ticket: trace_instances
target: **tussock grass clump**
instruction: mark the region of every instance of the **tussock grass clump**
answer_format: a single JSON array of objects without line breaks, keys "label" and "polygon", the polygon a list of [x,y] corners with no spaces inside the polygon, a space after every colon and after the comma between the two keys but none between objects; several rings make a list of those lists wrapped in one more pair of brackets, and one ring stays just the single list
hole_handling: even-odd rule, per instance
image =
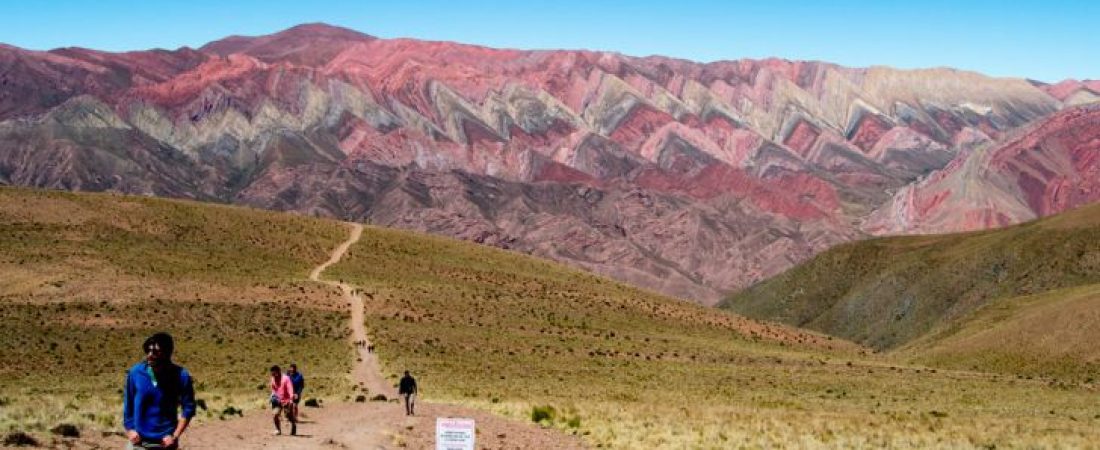
[{"label": "tussock grass clump", "polygon": [[41,444],[32,436],[23,432],[16,431],[7,434],[4,439],[3,443],[5,446],[20,447],[37,447]]},{"label": "tussock grass clump", "polygon": [[223,420],[227,418],[234,416],[242,417],[244,411],[232,405],[228,405],[222,409],[218,417]]},{"label": "tussock grass clump", "polygon": [[69,438],[75,438],[80,437],[80,429],[76,425],[63,423],[56,426],[50,429],[50,432],[56,435]]},{"label": "tussock grass clump", "polygon": [[533,406],[531,412],[531,422],[549,424],[553,422],[557,414],[557,410],[553,406],[547,405],[541,406]]}]

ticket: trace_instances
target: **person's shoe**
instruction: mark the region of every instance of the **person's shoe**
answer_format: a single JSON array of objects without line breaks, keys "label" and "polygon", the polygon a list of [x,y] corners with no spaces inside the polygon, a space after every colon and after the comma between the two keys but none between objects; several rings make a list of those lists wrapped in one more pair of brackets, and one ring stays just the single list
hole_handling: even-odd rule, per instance
[{"label": "person's shoe", "polygon": [[281,430],[279,429],[275,429],[272,434],[277,436],[280,435],[281,435]]}]

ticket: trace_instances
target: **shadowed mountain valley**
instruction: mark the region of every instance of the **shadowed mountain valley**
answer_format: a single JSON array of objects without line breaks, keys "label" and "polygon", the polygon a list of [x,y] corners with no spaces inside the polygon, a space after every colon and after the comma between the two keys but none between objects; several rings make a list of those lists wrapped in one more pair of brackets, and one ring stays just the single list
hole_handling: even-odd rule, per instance
[{"label": "shadowed mountain valley", "polygon": [[1018,374],[1066,376],[1077,380],[1094,379],[1099,365],[1093,343],[1100,329],[1095,326],[1100,309],[1100,205],[1092,205],[1051,217],[998,230],[945,235],[882,238],[838,246],[781,275],[758,284],[727,299],[721,306],[750,317],[779,321],[844,337],[883,350],[891,350],[917,361],[962,368]]}]

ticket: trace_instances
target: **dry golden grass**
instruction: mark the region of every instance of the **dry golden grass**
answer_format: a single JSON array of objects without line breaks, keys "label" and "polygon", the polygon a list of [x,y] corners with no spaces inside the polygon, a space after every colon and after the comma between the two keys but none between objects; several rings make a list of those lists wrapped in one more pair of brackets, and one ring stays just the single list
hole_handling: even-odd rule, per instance
[{"label": "dry golden grass", "polygon": [[916,367],[879,355],[867,355],[854,345],[679,302],[542,261],[459,242],[370,227],[344,260],[327,274],[360,286],[368,300],[367,324],[389,377],[408,369],[418,376],[427,399],[466,404],[529,421],[538,407],[544,424],[580,434],[592,446],[621,448],[894,447],[975,447],[1082,446],[1099,440],[1100,406],[1086,398],[1087,388],[996,375]]},{"label": "dry golden grass", "polygon": [[227,407],[256,409],[264,407],[266,370],[271,364],[297,362],[312,382],[308,396],[341,401],[352,388],[347,378],[352,353],[346,342],[347,309],[336,291],[306,280],[308,269],[327,258],[328,251],[346,237],[346,228],[338,223],[222,206],[122,196],[0,189],[0,376],[4,379],[0,411],[0,432],[19,430],[41,433],[60,423],[74,423],[86,429],[119,430],[122,392],[126,369],[141,359],[140,344],[152,331],[167,330],[177,338],[177,361],[193,372],[206,407],[199,420],[216,420]]},{"label": "dry golden grass", "polygon": [[990,304],[959,320],[898,351],[899,357],[907,357],[918,363],[972,370],[987,370],[1025,377],[1055,377],[1060,382],[1093,384],[1100,376],[1100,306],[1100,284],[1056,290],[1036,295],[1001,300]]},{"label": "dry golden grass", "polygon": [[[397,231],[368,228],[346,258],[324,274],[361,287],[369,304],[366,322],[390,379],[408,367],[419,377],[426,399],[465,404],[528,421],[538,410],[542,424],[578,434],[594,447],[635,448],[884,447],[1086,447],[1100,441],[1100,408],[1087,385],[908,365],[889,355],[873,355],[848,342],[676,301],[533,258],[459,242]],[[194,371],[209,410],[200,419],[215,420],[224,407],[262,408],[265,366],[297,359],[311,380],[311,394],[338,401],[351,392],[346,376],[352,358],[345,327],[347,315],[337,293],[303,279],[348,234],[342,224],[234,208],[124,197],[0,190],[0,375],[5,381],[0,410],[0,429],[40,432],[64,421],[95,429],[118,429],[122,371],[136,360],[140,340],[153,330],[168,329],[179,338],[178,360]]]},{"label": "dry golden grass", "polygon": [[288,318],[283,305],[273,304],[201,303],[193,301],[159,300],[100,304],[75,301],[47,304],[9,303],[0,304],[0,376],[6,380],[3,395],[8,405],[0,409],[0,430],[43,432],[60,423],[72,423],[88,429],[118,430],[120,426],[121,392],[126,370],[141,359],[140,344],[152,332],[165,330],[177,337],[177,362],[194,372],[198,397],[208,406],[200,415],[204,419],[217,418],[226,407],[256,409],[264,407],[266,367],[293,361],[310,370],[311,382],[310,396],[338,400],[346,393],[349,352],[344,342],[346,318],[342,313],[309,308],[294,308],[289,311],[297,316]]}]

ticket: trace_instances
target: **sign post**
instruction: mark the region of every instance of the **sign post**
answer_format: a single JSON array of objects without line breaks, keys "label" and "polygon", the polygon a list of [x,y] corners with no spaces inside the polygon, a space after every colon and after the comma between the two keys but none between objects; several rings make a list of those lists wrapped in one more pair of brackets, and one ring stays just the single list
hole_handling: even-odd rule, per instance
[{"label": "sign post", "polygon": [[475,421],[472,419],[458,418],[437,418],[436,425],[436,450],[475,450],[475,438],[476,434]]}]

